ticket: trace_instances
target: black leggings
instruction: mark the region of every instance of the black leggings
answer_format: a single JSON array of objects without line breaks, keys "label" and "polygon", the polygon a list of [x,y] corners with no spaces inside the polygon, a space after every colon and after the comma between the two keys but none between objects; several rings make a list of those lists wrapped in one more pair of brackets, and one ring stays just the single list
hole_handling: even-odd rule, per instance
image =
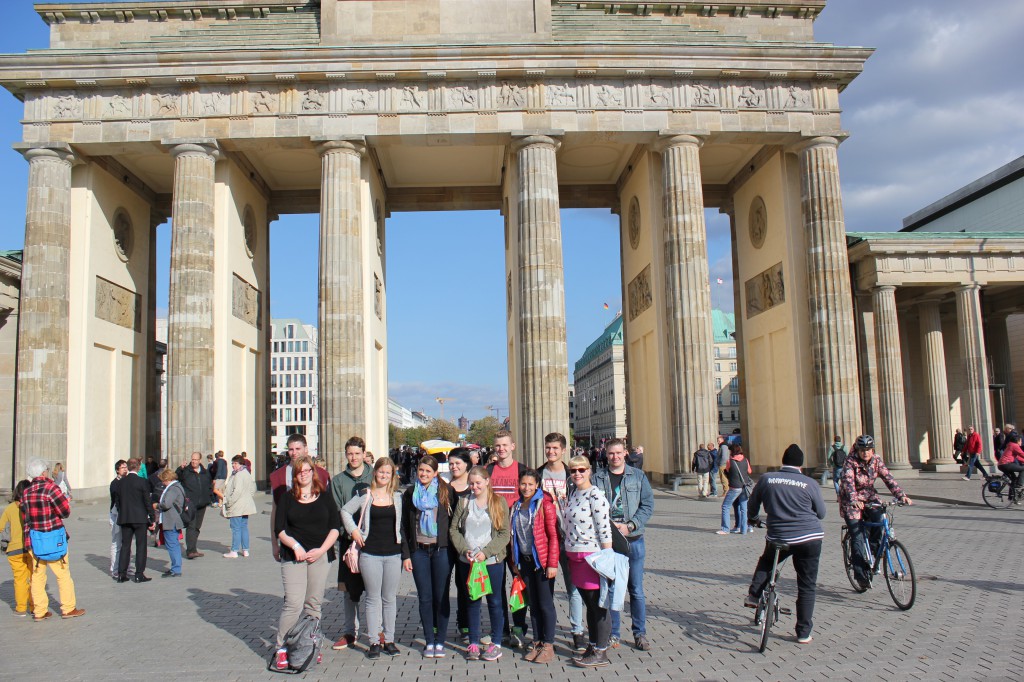
[{"label": "black leggings", "polygon": [[998,469],[1004,473],[1010,478],[1012,487],[1019,487],[1021,484],[1021,473],[1024,472],[1024,465],[1019,462],[1010,462],[1010,463],[998,465]]},{"label": "black leggings", "polygon": [[590,643],[594,645],[596,649],[603,650],[608,648],[611,629],[611,620],[609,611],[599,606],[600,589],[578,589],[586,610],[586,617],[589,634]]}]

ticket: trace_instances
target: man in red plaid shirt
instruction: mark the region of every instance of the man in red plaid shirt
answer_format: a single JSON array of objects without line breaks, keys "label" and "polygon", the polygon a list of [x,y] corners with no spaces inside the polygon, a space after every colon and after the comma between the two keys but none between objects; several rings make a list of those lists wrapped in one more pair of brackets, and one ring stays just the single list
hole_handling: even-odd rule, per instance
[{"label": "man in red plaid shirt", "polygon": [[[21,498],[26,548],[31,551],[30,531],[48,532],[63,527],[63,519],[70,516],[70,503],[67,497],[49,477],[49,465],[41,459],[33,458],[26,464],[26,472],[31,479]],[[48,609],[49,603],[46,591],[47,567],[56,575],[61,605],[62,618],[68,619],[84,615],[85,611],[77,607],[73,581],[70,572],[67,555],[56,561],[43,561],[32,555],[33,569],[30,588],[34,609],[34,619],[37,623],[53,616]]]}]

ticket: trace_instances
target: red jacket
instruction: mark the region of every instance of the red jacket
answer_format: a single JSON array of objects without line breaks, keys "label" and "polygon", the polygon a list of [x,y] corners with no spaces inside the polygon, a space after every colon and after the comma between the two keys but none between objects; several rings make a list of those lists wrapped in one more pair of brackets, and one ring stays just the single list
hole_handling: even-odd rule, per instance
[{"label": "red jacket", "polygon": [[999,465],[1010,464],[1016,462],[1024,464],[1024,451],[1018,443],[1012,442],[1008,442],[998,462]]},{"label": "red jacket", "polygon": [[[543,491],[539,509],[535,513],[533,526],[534,544],[533,558],[538,567],[545,569],[559,566],[559,543],[557,533],[557,516],[553,496]],[[515,529],[513,524],[508,559],[519,569],[519,552]],[[510,518],[514,525],[515,517],[521,505],[521,501],[517,501],[512,507]]]},{"label": "red jacket", "polygon": [[968,435],[966,446],[967,453],[971,455],[980,455],[982,451],[982,443],[981,436],[976,431]]}]

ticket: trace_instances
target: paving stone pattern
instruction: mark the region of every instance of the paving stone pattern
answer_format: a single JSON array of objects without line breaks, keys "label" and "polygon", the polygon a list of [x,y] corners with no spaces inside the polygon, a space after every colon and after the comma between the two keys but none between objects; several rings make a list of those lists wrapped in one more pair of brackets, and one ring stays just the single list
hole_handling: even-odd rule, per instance
[{"label": "paving stone pattern", "polygon": [[[430,680],[471,679],[476,681],[613,679],[642,682],[650,680],[1024,680],[1024,650],[1017,635],[1024,627],[1022,568],[1024,515],[1020,507],[1002,511],[980,507],[980,484],[942,473],[902,480],[919,504],[897,510],[896,532],[910,551],[920,578],[916,605],[907,613],[895,609],[882,580],[863,596],[853,593],[843,572],[838,541],[840,523],[830,487],[825,489],[830,508],[820,574],[813,644],[795,644],[793,616],[784,616],[764,655],[757,653],[751,613],[741,605],[749,577],[763,544],[763,530],[744,537],[717,535],[720,505],[687,492],[677,495],[659,490],[647,538],[648,633],[654,648],[646,653],[633,650],[626,616],[623,647],[611,653],[611,666],[593,672],[574,668],[567,660],[566,604],[559,600],[558,662],[547,666],[532,665],[506,648],[500,662],[466,662],[459,646],[441,660],[423,658],[412,576],[402,576],[397,637],[402,655],[369,662],[360,650],[324,651],[324,662],[302,677],[315,679]],[[150,583],[117,585],[107,576],[109,532],[104,505],[76,504],[69,527],[72,535],[71,563],[80,606],[88,611],[82,619],[38,623],[4,614],[0,619],[0,654],[5,662],[0,678],[25,679],[40,674],[40,654],[47,653],[67,680],[137,680],[147,676],[216,681],[276,678],[265,667],[281,605],[281,575],[269,557],[269,498],[259,495],[261,514],[252,518],[253,557],[234,560],[221,558],[231,538],[226,521],[210,510],[198,545],[207,556],[185,563],[182,579],[160,579],[168,564],[165,550],[150,548]],[[324,622],[327,637],[340,636],[341,615],[336,591],[329,589]],[[787,566],[780,584],[783,604],[792,607],[796,592],[793,570]],[[12,581],[4,568],[0,599],[13,605]]]}]

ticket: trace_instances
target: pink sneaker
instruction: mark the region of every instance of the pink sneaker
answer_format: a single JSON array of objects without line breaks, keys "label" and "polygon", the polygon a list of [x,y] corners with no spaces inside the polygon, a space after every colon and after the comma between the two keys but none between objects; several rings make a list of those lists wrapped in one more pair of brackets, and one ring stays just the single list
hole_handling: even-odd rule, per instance
[{"label": "pink sneaker", "polygon": [[475,661],[476,660],[480,660],[481,653],[479,645],[475,644],[470,644],[467,650],[467,660]]},{"label": "pink sneaker", "polygon": [[275,667],[278,670],[288,670],[288,662],[287,651],[284,649],[279,649],[276,654]]}]

